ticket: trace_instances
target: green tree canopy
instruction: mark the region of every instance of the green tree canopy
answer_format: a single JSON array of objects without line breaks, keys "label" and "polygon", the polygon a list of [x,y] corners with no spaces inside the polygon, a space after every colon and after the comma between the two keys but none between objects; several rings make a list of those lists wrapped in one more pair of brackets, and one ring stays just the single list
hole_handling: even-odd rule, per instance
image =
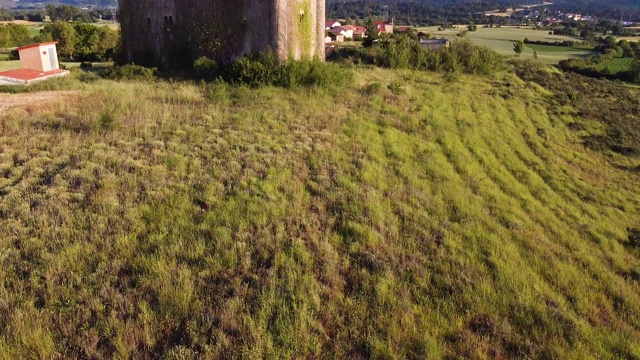
[{"label": "green tree canopy", "polygon": [[524,43],[522,40],[517,40],[519,41],[514,42],[513,49],[517,56],[520,56],[524,49],[525,44]]},{"label": "green tree canopy", "polygon": [[66,22],[58,21],[51,24],[47,24],[40,32],[37,40],[42,42],[47,41],[58,41],[57,49],[59,54],[64,57],[73,58],[76,42],[76,32],[73,26]]},{"label": "green tree canopy", "polygon": [[52,22],[61,21],[71,21],[80,15],[81,11],[78,7],[63,4],[58,6],[49,3],[46,7],[46,11],[50,18]]},{"label": "green tree canopy", "polygon": [[94,25],[82,23],[75,23],[73,27],[76,33],[75,54],[76,58],[81,61],[103,61],[112,58],[114,49],[117,47],[119,38],[117,32],[107,27],[98,27]]},{"label": "green tree canopy", "polygon": [[470,22],[468,26],[468,31],[473,32],[477,31],[477,26],[474,22]]},{"label": "green tree canopy", "polygon": [[27,27],[23,25],[10,24],[0,26],[0,48],[5,48],[16,47],[26,45],[33,41],[32,40]]},{"label": "green tree canopy", "polygon": [[58,41],[58,51],[61,56],[72,58],[81,61],[103,61],[112,59],[119,42],[119,36],[117,32],[107,27],[101,27],[90,24],[82,23],[70,23],[58,21],[52,24],[47,24],[41,31],[37,41]]},{"label": "green tree canopy", "polygon": [[366,34],[366,38],[362,44],[366,47],[373,45],[374,40],[378,39],[378,34],[374,19],[372,18],[367,18],[365,22]]}]

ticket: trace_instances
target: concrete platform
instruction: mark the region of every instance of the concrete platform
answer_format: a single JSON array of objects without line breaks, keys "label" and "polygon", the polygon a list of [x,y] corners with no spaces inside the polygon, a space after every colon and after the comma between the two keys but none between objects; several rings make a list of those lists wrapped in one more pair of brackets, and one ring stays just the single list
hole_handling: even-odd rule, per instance
[{"label": "concrete platform", "polygon": [[59,69],[46,72],[40,72],[28,69],[19,69],[15,70],[11,70],[3,72],[0,72],[0,85],[28,85],[40,81],[46,80],[51,78],[68,76],[69,72],[65,70]]}]

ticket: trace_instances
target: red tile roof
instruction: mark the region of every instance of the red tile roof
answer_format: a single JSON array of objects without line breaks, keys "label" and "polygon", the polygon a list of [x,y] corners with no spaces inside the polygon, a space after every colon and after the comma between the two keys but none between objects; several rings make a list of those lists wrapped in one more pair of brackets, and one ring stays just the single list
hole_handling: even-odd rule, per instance
[{"label": "red tile roof", "polygon": [[24,46],[17,49],[18,51],[35,47],[50,45],[54,45],[58,43],[57,41],[52,41],[54,42],[48,42],[33,44]]},{"label": "red tile roof", "polygon": [[0,78],[3,77],[22,81],[27,82],[34,80],[47,78],[52,76],[61,75],[67,72],[66,70],[59,69],[46,72],[41,72],[28,69],[19,69],[2,72],[0,72]]}]

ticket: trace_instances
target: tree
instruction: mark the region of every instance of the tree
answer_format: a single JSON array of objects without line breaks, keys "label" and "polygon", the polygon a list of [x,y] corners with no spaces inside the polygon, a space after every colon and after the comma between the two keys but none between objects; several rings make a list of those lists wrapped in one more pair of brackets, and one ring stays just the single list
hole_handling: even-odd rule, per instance
[{"label": "tree", "polygon": [[76,38],[74,50],[74,56],[80,61],[94,61],[98,60],[98,55],[99,51],[98,48],[100,41],[100,36],[99,34],[100,28],[89,24],[79,23],[73,24],[73,28],[76,34]]},{"label": "tree", "polygon": [[7,47],[16,47],[25,45],[31,42],[31,37],[29,33],[29,29],[25,25],[9,24],[5,26],[0,26],[0,48]]},{"label": "tree", "polygon": [[594,42],[595,40],[595,33],[590,29],[585,29],[581,31],[580,36],[581,37],[587,42]]},{"label": "tree", "polygon": [[517,40],[519,41],[514,42],[513,49],[516,54],[516,56],[520,56],[524,49],[524,42],[521,40]]},{"label": "tree", "polygon": [[477,31],[477,25],[473,22],[469,22],[468,27],[468,31],[473,32]]},{"label": "tree", "polygon": [[89,24],[79,23],[75,23],[73,27],[76,34],[76,38],[74,50],[74,56],[81,61],[102,61],[110,59],[113,55],[113,52],[117,45],[119,40],[117,32],[107,27],[99,27]]},{"label": "tree", "polygon": [[372,18],[368,18],[365,23],[366,33],[366,37],[363,42],[363,46],[368,47],[372,46],[375,40],[378,39],[378,35],[377,28],[373,19]]},{"label": "tree", "polygon": [[52,24],[45,25],[38,37],[38,41],[44,42],[47,41],[58,41],[57,48],[59,54],[65,57],[72,58],[74,54],[77,34],[72,25],[66,22],[59,21]]},{"label": "tree", "polygon": [[9,43],[10,39],[9,36],[9,32],[6,26],[0,26],[0,48],[10,47]]},{"label": "tree", "polygon": [[61,21],[69,21],[73,20],[80,15],[80,9],[74,6],[67,5],[63,4],[58,6],[52,4],[48,4],[45,9],[50,18],[52,22]]}]

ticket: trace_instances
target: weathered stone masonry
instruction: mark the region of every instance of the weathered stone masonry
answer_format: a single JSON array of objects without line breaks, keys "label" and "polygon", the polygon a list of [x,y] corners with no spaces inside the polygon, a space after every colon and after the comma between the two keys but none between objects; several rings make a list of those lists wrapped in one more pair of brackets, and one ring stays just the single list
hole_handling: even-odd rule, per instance
[{"label": "weathered stone masonry", "polygon": [[173,67],[190,66],[195,58],[203,55],[224,62],[232,61],[244,55],[273,49],[281,59],[292,58],[297,59],[317,57],[324,58],[324,38],[325,0],[120,0],[120,13],[123,43],[122,48],[124,61],[151,66]]}]

